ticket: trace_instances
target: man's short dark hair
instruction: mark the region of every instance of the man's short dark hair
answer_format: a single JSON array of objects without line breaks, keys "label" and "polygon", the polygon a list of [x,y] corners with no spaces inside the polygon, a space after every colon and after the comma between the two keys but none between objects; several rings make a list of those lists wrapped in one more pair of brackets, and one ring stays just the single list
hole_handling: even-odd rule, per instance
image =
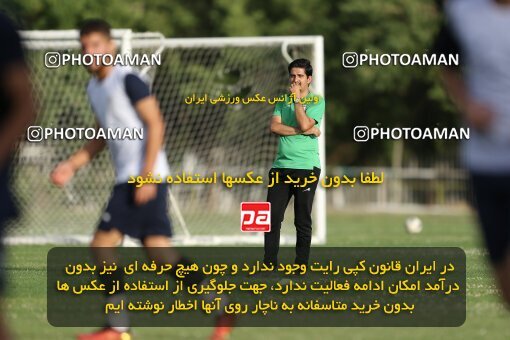
[{"label": "man's short dark hair", "polygon": [[302,68],[305,70],[305,74],[308,76],[312,76],[313,72],[313,68],[309,60],[307,59],[301,58],[293,61],[288,65],[288,69],[289,75],[292,68]]},{"label": "man's short dark hair", "polygon": [[109,39],[111,36],[111,27],[109,23],[102,19],[88,19],[83,22],[80,26],[80,37],[93,33],[101,33],[108,37]]}]

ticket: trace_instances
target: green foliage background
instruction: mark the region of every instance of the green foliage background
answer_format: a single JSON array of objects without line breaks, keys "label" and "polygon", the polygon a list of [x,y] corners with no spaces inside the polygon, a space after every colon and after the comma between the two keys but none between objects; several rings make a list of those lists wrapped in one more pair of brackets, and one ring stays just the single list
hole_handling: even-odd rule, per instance
[{"label": "green foliage background", "polygon": [[[0,9],[16,21],[22,29],[75,29],[84,18],[98,17],[106,19],[116,28],[131,28],[136,31],[158,31],[169,37],[267,36],[274,35],[323,35],[325,39],[327,143],[328,165],[388,165],[391,161],[393,142],[384,141],[365,143],[353,143],[352,128],[358,125],[397,127],[411,126],[430,127],[453,127],[459,122],[439,83],[437,68],[420,66],[342,68],[341,56],[346,51],[374,53],[426,53],[431,47],[441,19],[441,14],[434,0],[340,0],[278,0],[266,1],[244,0],[215,0],[193,1],[163,0],[109,0],[66,1],[54,0],[3,0]],[[456,143],[405,141],[405,159],[449,159],[456,148]]]}]

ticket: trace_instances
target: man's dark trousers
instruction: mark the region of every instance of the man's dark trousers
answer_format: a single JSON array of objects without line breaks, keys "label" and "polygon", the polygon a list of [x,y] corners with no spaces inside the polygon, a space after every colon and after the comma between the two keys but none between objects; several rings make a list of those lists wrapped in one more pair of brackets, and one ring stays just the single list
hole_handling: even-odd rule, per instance
[{"label": "man's dark trousers", "polygon": [[[311,215],[312,211],[313,201],[318,183],[321,170],[315,166],[312,170],[298,169],[294,169],[272,168],[269,173],[270,178],[269,183],[271,183],[271,177],[278,176],[278,182],[268,189],[267,201],[271,203],[271,231],[265,233],[264,242],[264,263],[269,264],[277,265],[278,261],[277,257],[279,249],[281,227],[285,211],[292,196],[294,196],[294,212],[295,218],[294,222],[297,235],[295,264],[308,264],[312,234],[312,219]],[[301,187],[305,178],[309,178],[313,174],[317,179],[313,182]],[[295,181],[299,178],[299,184],[285,183],[289,178]]]}]

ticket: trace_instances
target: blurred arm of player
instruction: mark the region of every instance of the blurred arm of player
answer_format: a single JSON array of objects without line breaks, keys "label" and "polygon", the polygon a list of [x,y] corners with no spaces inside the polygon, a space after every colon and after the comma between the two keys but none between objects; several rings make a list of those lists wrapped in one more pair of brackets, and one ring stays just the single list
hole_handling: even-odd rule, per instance
[{"label": "blurred arm of player", "polygon": [[464,80],[459,70],[453,67],[443,67],[441,70],[441,75],[442,81],[450,97],[458,109],[463,113],[468,124],[474,128],[482,132],[488,129],[494,117],[494,111],[488,106],[475,100],[470,96],[465,84]]},{"label": "blurred arm of player", "polygon": [[[105,147],[106,143],[105,139],[92,139],[80,149],[68,158],[68,159],[61,162],[57,165],[50,175],[51,180],[56,186],[62,187],[66,185],[73,177],[77,170],[86,165]],[[98,124],[96,122],[96,129],[98,128]]]},{"label": "blurred arm of player", "polygon": [[8,158],[12,154],[15,145],[19,137],[25,130],[35,119],[36,105],[33,98],[32,91],[32,86],[29,75],[28,69],[24,62],[17,62],[6,67],[3,80],[1,78],[2,85],[6,90],[8,97],[11,101],[10,112],[7,116],[9,117],[0,129],[0,169],[4,165]]},{"label": "blurred arm of player", "polygon": [[[448,94],[452,101],[463,115],[466,121],[470,126],[479,131],[486,131],[489,127],[494,117],[494,113],[491,108],[477,101],[470,95],[459,67],[449,66],[451,67],[442,67],[440,70],[441,79]],[[447,21],[443,21],[433,46],[433,54],[457,54],[461,56],[461,63],[463,54],[462,45],[454,31]]]},{"label": "blurred arm of player", "polygon": [[[147,176],[148,172],[153,172],[154,165],[158,154],[162,146],[164,138],[164,132],[165,128],[161,112],[156,98],[152,95],[150,95],[136,102],[135,108],[145,125],[146,133],[146,146],[144,163],[141,174],[143,176]],[[157,184],[147,184],[135,189],[135,195],[134,200],[136,205],[142,205],[155,198],[157,194]]]},{"label": "blurred arm of player", "polygon": [[270,127],[271,132],[280,136],[289,136],[301,134],[308,135],[314,135],[319,137],[321,133],[317,127],[313,126],[309,129],[305,131],[301,131],[300,129],[286,125],[281,122],[281,116],[272,116]]}]

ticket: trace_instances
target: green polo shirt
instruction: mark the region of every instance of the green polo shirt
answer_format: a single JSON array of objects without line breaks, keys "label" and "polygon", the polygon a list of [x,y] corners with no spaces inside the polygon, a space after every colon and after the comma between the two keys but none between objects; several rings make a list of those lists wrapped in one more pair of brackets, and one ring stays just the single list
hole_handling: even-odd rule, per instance
[{"label": "green polo shirt", "polygon": [[[304,135],[303,134],[290,136],[280,136],[278,150],[273,166],[275,168],[306,169],[311,170],[315,167],[320,168],[320,164],[318,138],[314,135]],[[283,124],[294,127],[298,127],[295,112],[295,107],[293,103],[289,104],[289,100],[288,95],[285,95],[286,100],[276,104],[273,115],[280,116]],[[306,115],[316,121],[316,127],[319,127],[325,111],[325,102],[322,97],[309,92],[306,98],[312,98],[317,97],[318,101],[313,100],[308,104],[305,105],[305,109]]]}]

